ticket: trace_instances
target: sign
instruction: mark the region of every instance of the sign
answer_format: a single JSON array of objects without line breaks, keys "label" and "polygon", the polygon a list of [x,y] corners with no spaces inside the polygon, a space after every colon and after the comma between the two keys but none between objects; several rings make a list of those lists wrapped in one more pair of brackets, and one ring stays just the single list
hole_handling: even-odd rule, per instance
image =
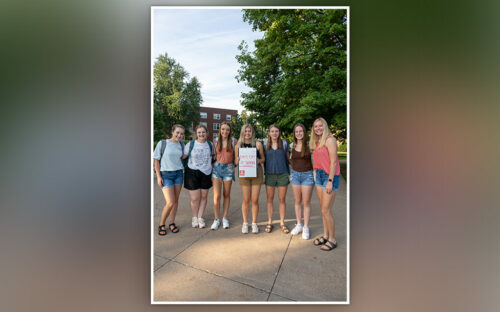
[{"label": "sign", "polygon": [[257,177],[257,148],[239,148],[239,154],[238,152],[239,160],[239,177],[243,178]]}]

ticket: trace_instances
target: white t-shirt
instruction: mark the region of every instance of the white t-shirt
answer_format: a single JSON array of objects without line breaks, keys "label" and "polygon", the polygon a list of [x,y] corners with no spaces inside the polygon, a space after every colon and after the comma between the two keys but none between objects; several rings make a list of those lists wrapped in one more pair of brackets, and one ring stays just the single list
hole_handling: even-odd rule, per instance
[{"label": "white t-shirt", "polygon": [[[194,141],[195,142],[189,158],[188,165],[189,168],[195,170],[199,170],[206,175],[210,175],[212,173],[211,154],[210,147],[207,142],[201,143]],[[189,154],[190,143],[185,145],[185,149],[184,154]]]}]

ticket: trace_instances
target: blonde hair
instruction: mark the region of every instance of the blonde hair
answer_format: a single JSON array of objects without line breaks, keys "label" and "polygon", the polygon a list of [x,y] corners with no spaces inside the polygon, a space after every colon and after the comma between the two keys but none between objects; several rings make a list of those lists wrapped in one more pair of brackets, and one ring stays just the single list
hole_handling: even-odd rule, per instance
[{"label": "blonde hair", "polygon": [[222,151],[223,141],[221,133],[222,126],[225,125],[229,126],[230,130],[230,132],[227,139],[227,145],[226,150],[227,152],[231,152],[233,151],[232,146],[232,128],[230,124],[228,122],[224,121],[220,125],[218,133],[217,140],[216,150],[220,152]]},{"label": "blonde hair", "polygon": [[252,125],[248,124],[244,124],[246,125],[243,125],[240,132],[240,136],[238,140],[237,146],[239,149],[244,142],[245,140],[244,136],[245,132],[245,130],[249,127],[252,131],[251,145],[256,147],[255,131]]},{"label": "blonde hair", "polygon": [[[309,146],[311,150],[313,150],[317,148],[321,148],[325,145],[327,138],[331,136],[331,132],[330,131],[327,123],[325,119],[320,117],[313,122],[313,125],[311,131],[310,141]],[[318,121],[322,122],[323,128],[323,132],[321,137],[318,137],[315,133],[314,128],[314,124]],[[316,147],[316,142],[319,141],[319,145],[320,146]]]},{"label": "blonde hair", "polygon": [[272,143],[272,139],[270,135],[270,131],[273,127],[278,129],[279,133],[279,135],[277,139],[278,149],[283,149],[283,145],[281,137],[281,131],[279,127],[277,125],[273,124],[270,126],[269,127],[268,134],[267,145],[266,149],[268,150],[271,148],[273,141]]}]

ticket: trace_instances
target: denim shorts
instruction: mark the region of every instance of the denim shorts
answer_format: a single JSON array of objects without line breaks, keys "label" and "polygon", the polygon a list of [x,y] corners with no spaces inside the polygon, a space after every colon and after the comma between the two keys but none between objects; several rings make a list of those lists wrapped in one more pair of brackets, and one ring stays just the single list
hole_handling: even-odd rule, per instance
[{"label": "denim shorts", "polygon": [[[321,169],[317,169],[316,172],[315,176],[316,182],[316,186],[319,186],[325,189],[328,182],[329,175],[323,170]],[[340,177],[339,175],[335,175],[333,181],[333,191],[337,191],[340,183]]]},{"label": "denim shorts", "polygon": [[217,162],[216,162],[213,167],[212,174],[212,178],[216,178],[221,179],[224,181],[235,181],[235,177],[234,172],[235,167],[233,163],[224,164]]},{"label": "denim shorts", "polygon": [[290,182],[292,185],[296,185],[313,186],[314,184],[314,179],[313,170],[311,170],[303,172],[295,171],[292,168],[290,178]]},{"label": "denim shorts", "polygon": [[178,170],[176,171],[161,171],[161,176],[163,180],[163,188],[170,188],[174,186],[175,185],[182,185],[183,181],[183,170]]}]

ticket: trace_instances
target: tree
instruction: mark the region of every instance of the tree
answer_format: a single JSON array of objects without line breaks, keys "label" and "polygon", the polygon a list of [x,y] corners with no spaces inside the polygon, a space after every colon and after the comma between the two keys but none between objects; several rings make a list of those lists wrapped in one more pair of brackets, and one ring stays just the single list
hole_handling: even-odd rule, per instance
[{"label": "tree", "polygon": [[183,67],[165,53],[159,56],[154,65],[154,140],[158,141],[169,135],[174,124],[182,124],[185,128],[185,138],[190,136],[190,129],[193,123],[198,123],[200,106],[202,102],[201,91],[201,85],[195,76],[189,81],[189,75]]},{"label": "tree", "polygon": [[246,9],[243,14],[243,20],[249,23],[253,29],[264,32],[263,38],[255,41],[255,51],[249,52],[247,43],[243,41],[239,46],[240,54],[235,57],[240,64],[236,79],[252,88],[250,92],[242,94],[242,106],[256,113],[256,118],[264,128],[276,123],[285,135],[290,133],[295,123],[301,122],[309,128],[317,117],[324,117],[331,126],[332,131],[345,138],[346,120],[346,87],[347,83],[346,28],[346,10],[301,9]]}]

